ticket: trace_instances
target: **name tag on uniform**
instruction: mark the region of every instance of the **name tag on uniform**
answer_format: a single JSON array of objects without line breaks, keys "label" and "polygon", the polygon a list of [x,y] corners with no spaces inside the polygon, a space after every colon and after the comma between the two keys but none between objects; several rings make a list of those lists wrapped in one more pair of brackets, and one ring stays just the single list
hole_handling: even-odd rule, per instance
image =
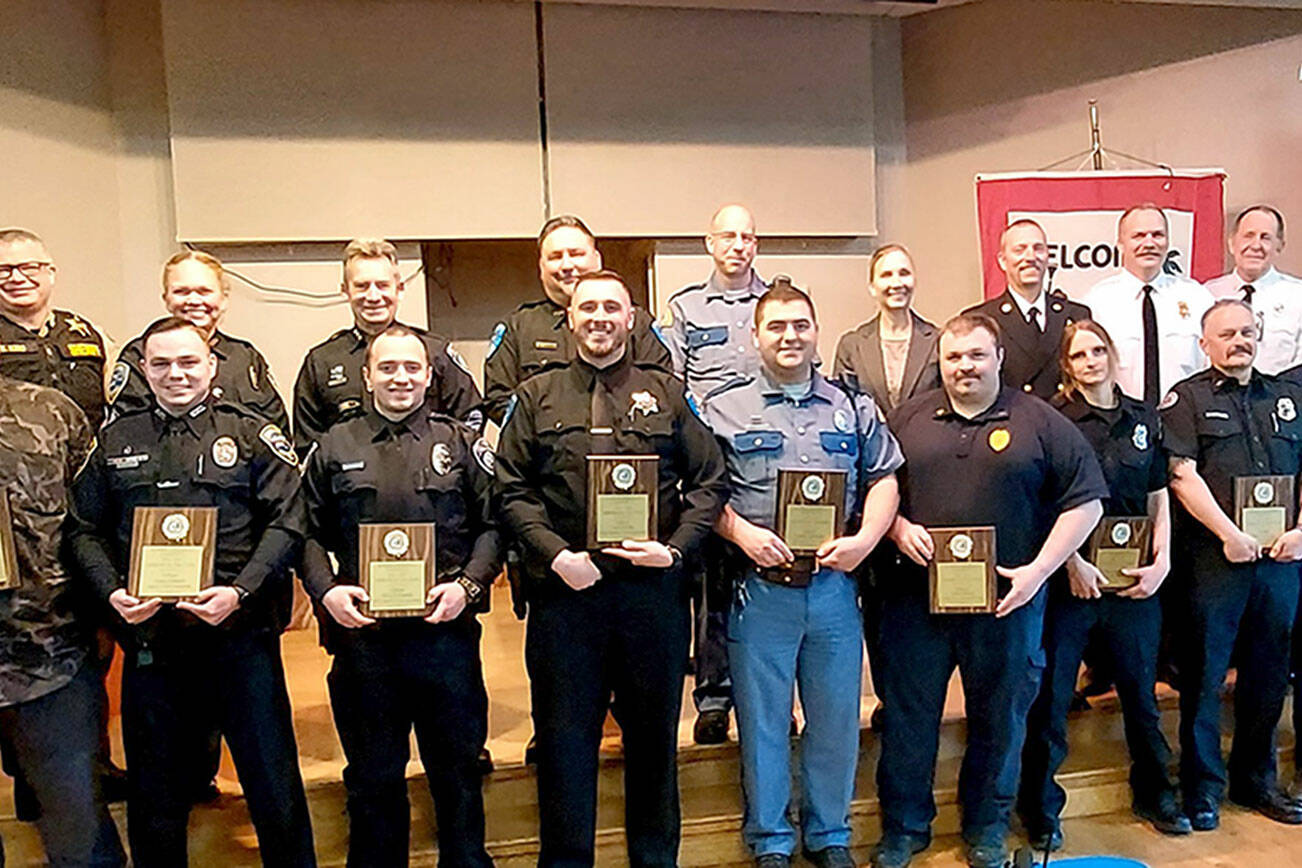
[{"label": "name tag on uniform", "polygon": [[1224,411],[1208,410],[1203,413],[1205,418],[1230,420],[1230,415]]},{"label": "name tag on uniform", "polygon": [[25,353],[30,351],[28,345],[21,343],[0,343],[0,353]]},{"label": "name tag on uniform", "polygon": [[365,460],[360,461],[355,461],[340,464],[340,471],[348,471],[364,469],[365,465]]},{"label": "name tag on uniform", "polygon": [[102,357],[102,353],[100,347],[93,343],[71,343],[67,345],[68,353],[74,357]]},{"label": "name tag on uniform", "polygon": [[540,350],[554,351],[558,349],[558,342],[550,340],[534,340],[534,348]]},{"label": "name tag on uniform", "polygon": [[111,456],[106,459],[107,465],[111,468],[117,470],[130,469],[134,469],[138,467],[143,463],[149,460],[149,453],[139,453],[119,456]]}]

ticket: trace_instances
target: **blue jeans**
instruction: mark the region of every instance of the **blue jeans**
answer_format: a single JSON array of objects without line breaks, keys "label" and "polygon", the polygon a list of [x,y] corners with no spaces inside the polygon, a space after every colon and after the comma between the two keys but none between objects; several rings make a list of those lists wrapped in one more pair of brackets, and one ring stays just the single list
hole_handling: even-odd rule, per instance
[{"label": "blue jeans", "polygon": [[807,588],[782,587],[749,574],[740,587],[728,624],[728,652],[732,670],[746,809],[743,837],[756,855],[794,852],[796,833],[787,816],[791,782],[789,731],[794,687],[798,684],[807,723],[800,743],[801,820],[804,848],[813,851],[850,844],[849,808],[853,794],[858,751],[863,642],[856,582],[844,573],[822,569]]}]

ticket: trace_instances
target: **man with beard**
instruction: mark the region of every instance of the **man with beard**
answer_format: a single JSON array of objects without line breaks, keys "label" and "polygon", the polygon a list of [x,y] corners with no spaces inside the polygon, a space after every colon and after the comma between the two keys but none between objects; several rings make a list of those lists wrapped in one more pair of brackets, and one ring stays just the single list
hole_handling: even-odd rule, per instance
[{"label": "man with beard", "polygon": [[[689,635],[688,605],[683,585],[683,562],[695,555],[721,510],[726,492],[725,468],[717,443],[689,403],[680,380],[660,369],[636,364],[627,345],[635,314],[626,284],[615,272],[600,271],[577,278],[568,317],[576,359],[530,378],[517,389],[506,409],[495,469],[503,523],[523,545],[529,609],[525,651],[537,739],[541,866],[591,866],[594,861],[598,756],[603,721],[611,701],[623,735],[625,764],[625,823],[630,864],[642,866],[676,866],[680,833],[676,764],[677,729]],[[655,456],[654,525],[649,536],[590,549],[588,539],[589,456]],[[618,471],[635,472],[629,463],[611,468],[612,479]]]}]

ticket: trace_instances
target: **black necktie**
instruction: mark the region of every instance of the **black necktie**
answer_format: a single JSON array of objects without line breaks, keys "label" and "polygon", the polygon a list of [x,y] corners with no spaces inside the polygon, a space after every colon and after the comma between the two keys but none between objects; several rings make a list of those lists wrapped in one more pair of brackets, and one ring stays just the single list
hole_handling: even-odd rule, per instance
[{"label": "black necktie", "polygon": [[1028,321],[1032,328],[1036,330],[1037,332],[1042,330],[1039,320],[1039,316],[1040,312],[1038,308],[1032,307],[1028,313]]},{"label": "black necktie", "polygon": [[1155,406],[1160,398],[1159,391],[1160,381],[1157,319],[1152,295],[1153,287],[1146,284],[1143,288],[1144,295],[1142,309],[1144,360],[1144,376],[1143,401],[1150,406]]},{"label": "black necktie", "polygon": [[1253,296],[1255,292],[1255,287],[1251,283],[1242,285],[1241,289],[1243,293],[1243,301],[1251,305]]}]

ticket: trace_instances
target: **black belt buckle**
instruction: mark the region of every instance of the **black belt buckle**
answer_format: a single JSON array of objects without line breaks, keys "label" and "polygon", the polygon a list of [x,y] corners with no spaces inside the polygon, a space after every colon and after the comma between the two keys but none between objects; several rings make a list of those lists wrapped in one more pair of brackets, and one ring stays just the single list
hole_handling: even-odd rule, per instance
[{"label": "black belt buckle", "polygon": [[792,588],[807,588],[812,582],[812,577],[816,569],[815,559],[810,556],[799,556],[791,564],[775,567],[758,569],[758,574],[760,578],[771,583]]}]

